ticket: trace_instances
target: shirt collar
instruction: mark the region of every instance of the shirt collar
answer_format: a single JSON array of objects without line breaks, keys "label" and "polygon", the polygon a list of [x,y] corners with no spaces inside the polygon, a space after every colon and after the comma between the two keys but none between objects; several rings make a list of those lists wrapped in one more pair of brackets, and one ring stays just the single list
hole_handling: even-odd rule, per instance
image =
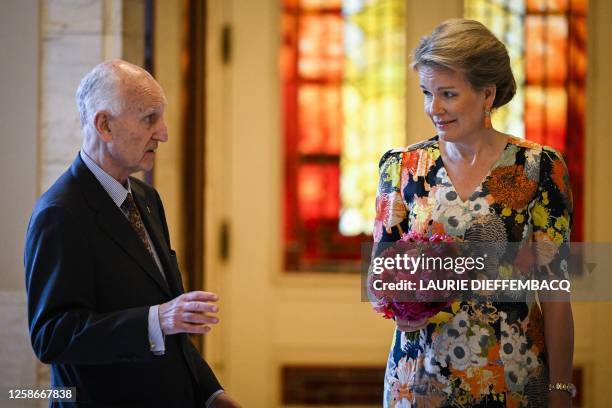
[{"label": "shirt collar", "polygon": [[113,201],[120,208],[126,198],[128,193],[131,193],[131,188],[129,176],[126,181],[127,189],[118,181],[107,173],[92,159],[82,150],[80,152],[80,157],[88,168],[94,175]]}]

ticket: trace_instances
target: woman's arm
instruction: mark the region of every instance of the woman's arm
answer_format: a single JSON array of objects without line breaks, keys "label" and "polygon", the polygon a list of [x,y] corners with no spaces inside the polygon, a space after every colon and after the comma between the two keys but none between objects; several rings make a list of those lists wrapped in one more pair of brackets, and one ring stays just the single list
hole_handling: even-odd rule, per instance
[{"label": "woman's arm", "polygon": [[[574,345],[574,329],[571,305],[569,302],[542,302],[541,306],[544,318],[544,326],[545,342],[547,350],[550,381],[551,384],[559,383],[570,383],[572,379],[573,351]],[[571,396],[567,391],[555,390],[549,393],[549,407],[571,407]]]},{"label": "woman's arm", "polygon": [[[536,278],[545,279],[570,279],[567,267],[572,216],[573,212],[571,191],[568,170],[559,152],[544,146],[540,155],[540,172],[538,192],[535,201],[530,209],[530,215],[536,252],[546,254],[537,260],[539,268],[536,272]],[[570,383],[572,379],[572,369],[574,334],[572,311],[568,294],[561,291],[540,291],[538,295],[544,319],[544,328],[545,344],[547,349],[550,384]],[[571,407],[571,396],[567,391],[554,390],[549,392],[549,407]],[[549,254],[554,254],[551,260]]]}]

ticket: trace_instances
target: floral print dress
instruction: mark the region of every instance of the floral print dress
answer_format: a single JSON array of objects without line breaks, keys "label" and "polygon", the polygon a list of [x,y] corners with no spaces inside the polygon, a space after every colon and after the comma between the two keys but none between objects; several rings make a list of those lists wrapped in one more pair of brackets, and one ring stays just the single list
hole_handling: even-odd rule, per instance
[{"label": "floral print dress", "polygon": [[[374,233],[374,242],[396,242],[403,232],[411,230],[426,234],[447,234],[469,241],[520,242],[539,241],[556,248],[569,240],[571,213],[571,195],[566,167],[560,155],[552,149],[510,135],[504,150],[481,183],[466,201],[461,200],[445,170],[436,137],[406,148],[389,151],[381,158]],[[548,377],[542,313],[532,293],[520,301],[514,302],[477,301],[473,300],[457,301],[430,319],[425,329],[410,334],[395,329],[385,376],[384,407],[547,407]],[[505,272],[499,267],[500,277]]]}]

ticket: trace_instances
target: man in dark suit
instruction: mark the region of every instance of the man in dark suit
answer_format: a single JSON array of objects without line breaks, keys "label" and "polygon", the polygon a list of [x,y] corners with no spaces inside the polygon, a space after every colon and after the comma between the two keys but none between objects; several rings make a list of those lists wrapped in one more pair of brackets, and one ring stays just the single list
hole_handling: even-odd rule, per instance
[{"label": "man in dark suit", "polygon": [[165,96],[159,84],[143,69],[119,59],[100,64],[84,77],[76,94],[83,132],[82,148],[71,166],[36,203],[27,232],[25,252],[26,283],[30,334],[35,353],[42,362],[51,364],[51,385],[57,387],[76,387],[77,406],[176,407],[234,407],[238,406],[223,390],[212,371],[191,343],[186,333],[207,333],[217,321],[216,294],[199,291],[184,293],[175,253],[171,248],[163,206],[156,190],[130,175],[139,170],[151,170],[158,143],[167,141],[168,137],[164,116]]}]

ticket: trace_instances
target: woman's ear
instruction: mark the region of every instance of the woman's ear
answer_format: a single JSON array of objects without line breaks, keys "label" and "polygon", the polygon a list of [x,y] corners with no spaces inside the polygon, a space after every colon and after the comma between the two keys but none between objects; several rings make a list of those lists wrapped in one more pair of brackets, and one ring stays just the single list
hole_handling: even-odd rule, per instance
[{"label": "woman's ear", "polygon": [[493,104],[495,100],[496,92],[496,85],[492,84],[494,85],[489,85],[484,88],[485,101],[485,105],[489,110],[492,109]]}]

